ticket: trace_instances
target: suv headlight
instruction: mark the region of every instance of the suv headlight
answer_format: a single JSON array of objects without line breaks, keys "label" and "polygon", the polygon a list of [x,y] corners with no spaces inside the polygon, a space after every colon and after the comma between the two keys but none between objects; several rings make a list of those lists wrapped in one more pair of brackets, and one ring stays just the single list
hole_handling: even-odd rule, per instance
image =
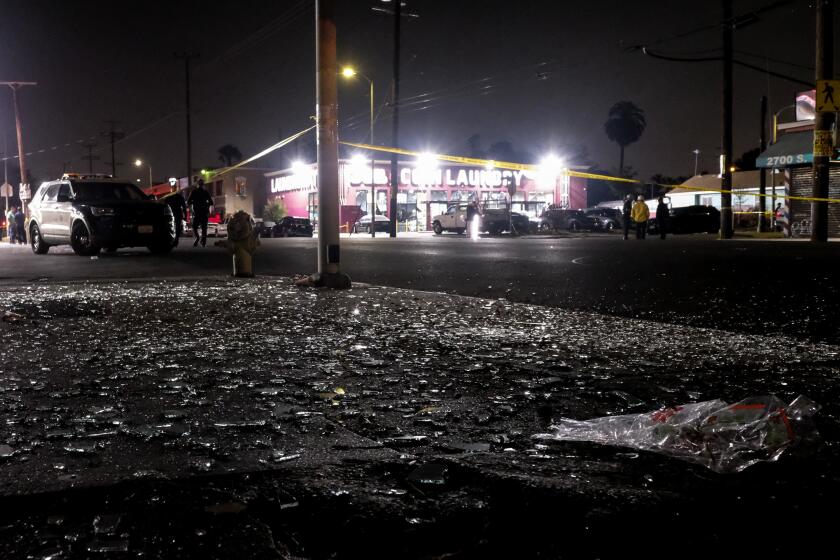
[{"label": "suv headlight", "polygon": [[91,213],[95,216],[110,216],[114,215],[115,211],[113,208],[105,207],[91,207]]}]

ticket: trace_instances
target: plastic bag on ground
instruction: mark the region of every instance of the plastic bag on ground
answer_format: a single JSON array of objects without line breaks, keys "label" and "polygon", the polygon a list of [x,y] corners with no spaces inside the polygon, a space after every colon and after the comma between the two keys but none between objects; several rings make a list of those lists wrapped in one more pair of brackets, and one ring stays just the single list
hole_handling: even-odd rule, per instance
[{"label": "plastic bag on ground", "polygon": [[552,426],[553,433],[535,435],[534,438],[567,441],[585,441],[652,451],[701,464],[719,473],[738,472],[760,461],[776,461],[789,446],[798,440],[818,435],[811,419],[820,407],[808,398],[801,395],[787,406],[775,396],[761,396],[746,399],[730,405],[720,400],[714,400],[677,406],[643,414],[604,417],[583,421],[562,418],[558,424]]}]

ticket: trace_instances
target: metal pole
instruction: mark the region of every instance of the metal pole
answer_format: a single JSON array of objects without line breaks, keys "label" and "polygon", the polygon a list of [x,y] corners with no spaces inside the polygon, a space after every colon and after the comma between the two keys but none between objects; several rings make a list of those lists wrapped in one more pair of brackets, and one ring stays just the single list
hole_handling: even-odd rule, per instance
[{"label": "metal pole", "polygon": [[[399,114],[400,84],[400,37],[401,15],[401,1],[396,1],[394,5],[394,46],[393,69],[392,124],[392,147],[399,148]],[[398,154],[391,154],[391,176],[390,180],[391,186],[390,209],[390,237],[397,237],[397,203],[399,179],[398,160]]]},{"label": "metal pole", "polygon": [[[763,166],[760,170],[759,199],[759,209],[758,232],[767,232],[767,222],[765,214],[766,210],[766,170]],[[766,127],[768,100],[767,96],[762,96],[761,100],[760,119],[760,153],[764,152],[766,148]]]},{"label": "metal pole", "polygon": [[[375,162],[375,152],[371,152],[371,190],[370,188],[371,198],[370,212],[371,218],[371,237],[375,238]],[[374,141],[374,85],[372,80],[368,78],[370,85],[370,90],[369,94],[370,98],[370,144],[373,145]]]},{"label": "metal pole", "polygon": [[[732,124],[733,74],[732,75],[733,42],[732,0],[722,0],[723,17],[722,22],[723,45],[722,108],[722,155],[723,163],[721,187],[723,191],[731,191],[732,181],[732,175],[730,169],[732,158]],[[720,239],[731,239],[733,235],[732,208],[732,196],[730,192],[721,194],[721,218]]]},{"label": "metal pole", "polygon": [[185,70],[185,101],[186,123],[187,158],[187,182],[188,186],[192,184],[192,163],[191,140],[191,127],[190,86],[190,54],[184,54]]},{"label": "metal pole", "polygon": [[[819,86],[819,81],[833,78],[834,71],[833,64],[833,0],[816,0],[816,68],[815,77]],[[829,185],[830,157],[833,148],[827,153],[814,151],[813,166],[813,186],[812,190],[814,198],[827,198],[829,194]],[[811,202],[811,216],[812,226],[810,239],[814,242],[824,242],[828,240],[828,202]],[[826,138],[831,145],[831,130],[834,119],[834,113],[821,112],[816,115],[815,128],[815,145],[818,138]],[[817,95],[823,94],[818,88]]]},{"label": "metal pole", "polygon": [[148,166],[149,172],[149,186],[151,187],[153,184],[152,173],[152,169],[151,165]]},{"label": "metal pole", "polygon": [[312,279],[318,285],[335,288],[350,288],[350,278],[340,273],[339,202],[338,156],[336,34],[335,13],[335,0],[316,0],[316,104],[317,134],[318,234],[318,273]]}]

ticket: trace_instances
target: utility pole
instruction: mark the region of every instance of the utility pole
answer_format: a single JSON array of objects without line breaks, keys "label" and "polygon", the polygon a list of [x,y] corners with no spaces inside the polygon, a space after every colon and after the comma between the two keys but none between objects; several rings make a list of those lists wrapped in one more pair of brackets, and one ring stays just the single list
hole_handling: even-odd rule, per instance
[{"label": "utility pole", "polygon": [[[13,103],[13,108],[15,116],[19,158],[20,178],[20,189],[23,190],[23,185],[27,183],[27,174],[25,162],[25,155],[23,147],[22,130],[17,94],[19,89],[26,86],[36,86],[37,82],[0,82],[0,85],[5,85],[10,87],[12,91]],[[28,214],[28,206],[24,201],[24,197],[20,196],[25,209],[25,214]],[[28,194],[26,191],[22,194]],[[22,193],[19,190],[19,195]]]},{"label": "utility pole", "polygon": [[88,160],[89,164],[89,173],[92,174],[94,173],[94,169],[93,164],[94,160],[100,160],[99,156],[93,156],[93,149],[98,145],[94,143],[87,143],[82,145],[88,150],[88,156],[82,156],[82,160]]},{"label": "utility pole", "polygon": [[192,184],[192,161],[191,138],[191,111],[190,102],[191,98],[190,91],[190,61],[200,56],[193,53],[183,52],[185,53],[175,54],[176,58],[184,60],[185,76],[185,102],[186,124],[187,176],[188,186]]},{"label": "utility pole", "polygon": [[338,165],[337,78],[335,0],[316,0],[316,89],[318,220],[318,272],[311,278],[316,285],[334,288],[349,288],[351,283],[348,276],[340,272],[339,205]]},{"label": "utility pole", "polygon": [[113,120],[103,121],[109,125],[109,131],[103,132],[102,136],[109,139],[111,148],[111,158],[112,176],[117,177],[116,169],[117,163],[115,153],[115,142],[124,138],[125,134],[122,132],[116,131],[115,126],[120,122]]},{"label": "utility pole", "polygon": [[721,189],[726,192],[721,194],[721,218],[720,239],[731,239],[733,235],[732,204],[732,175],[730,169],[732,158],[733,130],[732,108],[733,90],[733,37],[732,0],[722,0],[723,17],[722,22],[723,45],[722,108],[722,171]]},{"label": "utility pole", "polygon": [[[760,170],[759,195],[759,209],[758,232],[767,232],[766,207],[766,170],[763,166]],[[768,101],[767,96],[761,96],[760,123],[760,153],[764,152],[766,148],[766,125],[768,106]]]},{"label": "utility pole", "polygon": [[[834,112],[818,112],[815,121],[813,171],[813,198],[827,198],[829,194],[829,184],[830,158],[833,153],[831,130],[834,119]],[[816,0],[816,70],[817,96],[823,95],[819,81],[832,79],[834,74],[833,57],[833,0]],[[828,202],[811,202],[811,215],[812,227],[810,240],[814,242],[826,242],[828,238]]]},{"label": "utility pole", "polygon": [[[393,71],[392,119],[392,147],[399,148],[399,117],[400,83],[400,39],[401,17],[401,1],[397,0],[394,4],[394,38]],[[397,220],[399,175],[398,162],[398,155],[394,153],[391,157],[391,176],[390,217],[390,237],[397,237]]]}]

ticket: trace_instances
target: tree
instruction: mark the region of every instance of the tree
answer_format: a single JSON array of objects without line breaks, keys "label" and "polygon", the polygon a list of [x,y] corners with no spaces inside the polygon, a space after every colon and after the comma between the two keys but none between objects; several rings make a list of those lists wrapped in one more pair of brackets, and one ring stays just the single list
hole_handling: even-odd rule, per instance
[{"label": "tree", "polygon": [[282,200],[275,200],[270,203],[265,205],[263,211],[263,219],[266,221],[272,221],[276,223],[280,222],[288,213]]},{"label": "tree", "polygon": [[760,148],[755,148],[743,153],[739,158],[734,161],[734,165],[738,171],[745,171],[757,169],[756,164],[757,158],[760,153]]},{"label": "tree", "polygon": [[646,127],[644,111],[633,103],[628,101],[619,101],[610,108],[607,121],[604,126],[605,131],[609,139],[620,146],[619,174],[623,174],[624,164],[624,153],[625,147],[639,140]]},{"label": "tree", "polygon": [[224,163],[227,168],[233,165],[234,160],[238,161],[242,161],[242,153],[237,147],[231,144],[225,144],[216,151],[219,155],[219,160]]}]

